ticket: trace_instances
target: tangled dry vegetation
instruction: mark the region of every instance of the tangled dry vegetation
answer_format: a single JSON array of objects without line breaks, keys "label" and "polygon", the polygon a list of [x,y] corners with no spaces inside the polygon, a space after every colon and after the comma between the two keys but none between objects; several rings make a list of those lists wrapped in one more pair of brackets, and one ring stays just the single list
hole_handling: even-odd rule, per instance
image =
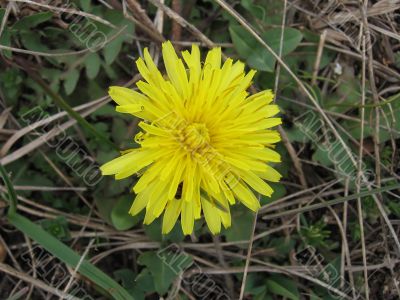
[{"label": "tangled dry vegetation", "polygon": [[[6,0],[0,2],[0,161],[7,171],[0,189],[0,299],[55,299],[65,296],[81,299],[159,299],[277,299],[400,299],[400,184],[399,138],[400,128],[400,0],[338,1],[246,0],[231,2],[220,0],[159,1],[109,0],[52,1]],[[96,175],[97,166],[117,155],[113,145],[123,150],[133,145],[132,137],[137,131],[137,122],[116,114],[106,92],[110,84],[132,87],[139,78],[133,63],[147,45],[156,61],[160,58],[160,42],[171,39],[177,49],[185,49],[195,42],[206,48],[221,46],[225,55],[241,59],[258,71],[251,90],[274,89],[284,122],[280,130],[283,142],[276,148],[282,153],[283,162],[277,166],[284,179],[273,186],[276,191],[271,199],[261,198],[262,207],[256,216],[238,205],[232,210],[233,225],[219,236],[211,237],[202,221],[197,222],[195,233],[185,238],[177,225],[170,235],[161,236],[160,221],[148,226],[142,225],[143,216],[133,218],[126,214],[133,198],[129,192],[133,180],[117,182]],[[17,215],[28,219],[28,223],[10,214],[13,196],[5,177],[10,178],[16,193]],[[171,259],[171,253],[180,255],[178,261]],[[59,240],[67,245],[67,249],[60,247]]]}]

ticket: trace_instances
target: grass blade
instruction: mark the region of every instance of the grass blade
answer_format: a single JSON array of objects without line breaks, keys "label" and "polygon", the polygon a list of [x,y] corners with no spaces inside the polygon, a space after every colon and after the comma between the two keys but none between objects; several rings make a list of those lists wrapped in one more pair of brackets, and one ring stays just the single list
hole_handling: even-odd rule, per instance
[{"label": "grass blade", "polygon": [[109,145],[115,150],[119,151],[119,148],[105,136],[99,132],[84,118],[80,114],[73,110],[71,106],[59,95],[56,93],[35,73],[33,71],[27,70],[29,74],[42,88],[48,95],[52,98],[56,105],[63,109],[74,119],[83,127],[85,128],[95,137]]},{"label": "grass blade", "polygon": [[79,265],[79,267],[76,271],[90,280],[108,293],[116,300],[133,300],[132,296],[115,281],[98,268],[85,259],[82,261],[80,255],[39,226],[16,212],[17,200],[16,194],[11,182],[4,167],[0,164],[0,173],[7,188],[10,206],[8,213],[8,221],[18,229],[35,241],[46,250],[59,259],[74,269]]},{"label": "grass blade", "polygon": [[[36,242],[53,255],[71,267],[75,269],[82,257],[66,245],[37,225],[25,217],[17,213],[13,214],[8,216],[9,222]],[[79,268],[77,272],[86,277],[98,286],[106,291],[116,300],[133,300],[132,296],[115,281],[98,268],[85,259],[80,264]]]}]

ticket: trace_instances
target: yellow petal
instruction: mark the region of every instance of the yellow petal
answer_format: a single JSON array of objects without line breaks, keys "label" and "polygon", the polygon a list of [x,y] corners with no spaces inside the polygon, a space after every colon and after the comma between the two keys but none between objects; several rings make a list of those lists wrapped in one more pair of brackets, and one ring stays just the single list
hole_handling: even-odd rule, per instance
[{"label": "yellow petal", "polygon": [[117,103],[120,105],[138,104],[144,102],[142,101],[147,101],[147,97],[131,89],[123,87],[115,86],[111,86],[109,89],[109,94],[112,99]]},{"label": "yellow petal", "polygon": [[247,157],[242,156],[238,155],[234,152],[231,152],[224,157],[224,161],[225,161],[238,168],[245,170],[252,170],[261,171],[261,172],[266,170],[265,163],[262,162],[255,159],[250,159]]},{"label": "yellow petal", "polygon": [[183,163],[178,164],[178,166],[171,182],[170,185],[168,192],[168,197],[169,199],[173,199],[174,198],[177,191],[178,185],[180,184],[182,176],[182,174],[186,166],[186,161],[181,162]]},{"label": "yellow petal", "polygon": [[180,200],[173,199],[168,202],[163,218],[162,231],[163,234],[166,234],[170,232],[173,228],[181,212],[181,209],[182,201]]},{"label": "yellow petal", "polygon": [[183,186],[182,199],[185,201],[193,201],[194,199],[194,177],[196,165],[190,162],[187,165],[187,167],[183,177]]},{"label": "yellow petal", "polygon": [[254,211],[258,210],[260,206],[260,204],[258,200],[255,196],[253,192],[247,187],[240,182],[238,181],[232,180],[228,182],[228,184],[234,193],[245,206]]},{"label": "yellow petal", "polygon": [[266,165],[267,169],[263,172],[256,172],[257,175],[266,180],[273,182],[279,182],[282,176],[280,173],[270,166]]},{"label": "yellow petal", "polygon": [[191,54],[187,51],[182,52],[182,55],[186,63],[190,70],[190,83],[195,85],[198,81],[200,77],[201,68],[200,57],[200,51],[198,46],[194,44],[193,43]]},{"label": "yellow petal", "polygon": [[191,201],[182,201],[181,221],[182,230],[185,235],[189,235],[193,232],[194,222],[194,203]]},{"label": "yellow petal", "polygon": [[125,105],[117,106],[116,109],[117,112],[125,113],[129,113],[133,114],[135,113],[144,111],[144,106],[140,104],[127,104],[129,105]]},{"label": "yellow petal", "polygon": [[156,218],[156,216],[151,212],[153,211],[147,210],[146,211],[145,217],[143,223],[146,225],[148,225],[152,223]]},{"label": "yellow petal", "polygon": [[241,149],[235,149],[234,151],[239,154],[241,155],[248,156],[255,159],[259,159],[264,161],[275,162],[281,162],[281,158],[280,154],[273,150],[267,147],[261,148],[260,148],[249,147],[245,149],[239,148]]},{"label": "yellow petal", "polygon": [[147,189],[147,190],[141,193],[137,194],[131,207],[129,211],[129,214],[134,215],[138,214],[140,212],[145,208],[148,203],[149,199],[148,194],[149,196],[149,190],[151,189]]},{"label": "yellow petal", "polygon": [[140,158],[139,151],[132,151],[130,152],[112,160],[112,161],[106,163],[100,167],[100,171],[101,170],[103,175],[108,175],[115,174],[117,173],[127,165],[132,164],[139,160]]},{"label": "yellow petal", "polygon": [[168,199],[167,191],[168,189],[168,182],[160,180],[154,184],[154,186],[150,195],[150,199],[147,205],[146,210],[150,213],[156,217],[160,216],[164,209],[167,203]]},{"label": "yellow petal", "polygon": [[264,105],[272,102],[274,98],[274,94],[273,94],[272,90],[266,90],[259,92],[248,97],[247,100],[249,103],[253,103],[253,101],[260,99]]},{"label": "yellow petal", "polygon": [[220,216],[218,212],[218,208],[217,208],[212,204],[211,204],[210,200],[206,200],[203,198],[201,198],[201,202],[206,222],[208,227],[213,234],[217,234],[220,232],[221,228],[221,220]]},{"label": "yellow petal", "polygon": [[168,137],[170,138],[171,136],[169,132],[164,129],[158,127],[144,122],[141,122],[137,125],[149,133],[153,135]]},{"label": "yellow petal", "polygon": [[209,51],[206,57],[206,59],[204,65],[205,69],[207,65],[210,65],[212,69],[219,69],[221,65],[221,49],[220,47],[216,47]]},{"label": "yellow petal", "polygon": [[221,218],[221,221],[224,227],[227,228],[231,226],[231,216],[229,206],[229,204],[226,199],[221,203],[224,208],[224,210],[218,210],[218,212]]},{"label": "yellow petal", "polygon": [[138,160],[136,164],[132,165],[128,164],[123,168],[116,174],[115,175],[115,179],[117,179],[117,180],[126,178],[138,172],[142,169],[154,162],[153,158],[149,157],[147,158],[145,158]]},{"label": "yellow petal", "polygon": [[254,173],[250,171],[246,171],[240,170],[237,173],[239,177],[240,177],[251,187],[256,191],[261,194],[269,197],[273,194],[273,189],[265,182],[258,176]]},{"label": "yellow petal", "polygon": [[168,77],[182,97],[185,99],[188,95],[189,89],[187,76],[185,68],[181,59],[178,58],[174,49],[171,42],[167,41],[162,44],[162,50],[163,58]]},{"label": "yellow petal", "polygon": [[140,193],[158,176],[159,172],[163,166],[162,164],[153,164],[140,178],[137,182],[133,188],[134,193]]}]

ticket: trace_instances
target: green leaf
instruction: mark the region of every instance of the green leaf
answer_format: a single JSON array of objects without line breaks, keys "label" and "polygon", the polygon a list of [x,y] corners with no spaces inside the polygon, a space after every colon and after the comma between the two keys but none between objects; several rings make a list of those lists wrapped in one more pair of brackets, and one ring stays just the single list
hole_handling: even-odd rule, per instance
[{"label": "green leaf", "polygon": [[118,56],[122,48],[123,42],[132,42],[132,36],[134,33],[134,23],[128,20],[124,17],[122,12],[115,10],[108,10],[104,17],[109,21],[119,27],[119,30],[108,31],[106,32],[108,37],[109,42],[105,46],[103,49],[103,53],[106,65],[112,64]]},{"label": "green leaf", "polygon": [[253,4],[253,1],[249,0],[241,0],[241,5],[247,10],[254,16],[261,20],[264,20],[265,16],[265,10],[263,6]]},{"label": "green leaf", "polygon": [[24,80],[23,75],[19,69],[14,68],[10,68],[4,70],[0,72],[0,85],[5,96],[4,95],[7,105],[17,105],[18,99],[22,91],[21,87]]},{"label": "green leaf", "polygon": [[149,251],[141,254],[138,260],[139,264],[144,265],[148,268],[153,277],[154,282],[156,291],[160,295],[164,295],[169,289],[174,280],[176,279],[179,274],[192,264],[192,258],[183,252],[169,251],[167,247],[164,252],[163,249],[158,252]]},{"label": "green leaf", "polygon": [[306,218],[302,218],[302,225],[303,225],[300,230],[300,234],[304,240],[306,244],[316,247],[323,247],[328,248],[328,239],[331,234],[331,232],[327,229],[326,228],[326,224],[322,219],[316,222],[311,223],[313,224],[308,224]]},{"label": "green leaf", "polygon": [[[234,220],[230,228],[226,229],[225,234],[227,241],[231,242],[240,241],[245,241],[249,240],[251,233],[254,217],[254,213],[249,210],[242,207],[236,207],[235,206],[236,210],[232,212],[232,219]],[[243,245],[243,247],[247,247],[247,245]]]},{"label": "green leaf", "polygon": [[147,237],[154,241],[157,241],[162,242],[164,237],[161,230],[162,226],[162,219],[160,218],[158,218],[153,221],[153,222],[149,224],[144,226],[144,229]]},{"label": "green leaf", "polygon": [[80,5],[85,12],[90,12],[91,6],[91,0],[80,0],[79,3],[80,1]]},{"label": "green leaf", "polygon": [[268,291],[266,286],[265,285],[263,286],[259,286],[257,290],[255,288],[255,292],[252,294],[254,295],[253,299],[256,300],[267,300],[271,299],[266,297],[269,297]]},{"label": "green leaf", "polygon": [[[263,71],[272,72],[275,66],[276,60],[273,55],[245,30],[242,28],[242,35],[247,34],[248,38],[250,37],[254,40],[255,46],[252,50],[251,55],[246,57],[248,65],[254,68]],[[292,28],[285,28],[284,31],[282,49],[282,56],[284,56],[296,49],[303,37],[300,31]],[[273,49],[275,53],[279,54],[281,34],[282,34],[281,29],[276,28],[264,32],[261,36],[264,41]]]},{"label": "green leaf", "polygon": [[[302,34],[299,30],[292,28],[285,28],[283,36],[282,55],[284,56],[294,51],[298,46],[303,38]],[[280,42],[282,31],[280,28],[276,28],[269,30],[262,34],[263,40],[274,50],[278,53],[280,46]]]},{"label": "green leaf", "polygon": [[[10,47],[11,45],[11,34],[8,28],[4,28],[3,32],[0,38],[0,44],[4,46]],[[12,57],[12,52],[9,50],[0,50],[0,53],[3,53],[7,59]]]},{"label": "green leaf", "polygon": [[310,141],[310,137],[305,134],[304,133],[299,127],[295,126],[294,126],[291,128],[285,129],[285,131],[287,135],[290,142],[296,142],[305,143],[309,141]]},{"label": "green leaf", "polygon": [[67,241],[71,238],[66,218],[64,216],[60,216],[55,219],[51,219],[51,220],[46,219],[40,222],[40,224],[44,230],[45,230],[55,237],[60,240]]},{"label": "green leaf", "polygon": [[276,257],[279,258],[287,257],[289,254],[294,248],[296,243],[295,239],[289,239],[282,237],[275,237],[277,238],[270,239],[270,241],[268,244],[269,247],[274,248],[277,254]]},{"label": "green leaf", "polygon": [[122,34],[116,38],[112,41],[110,42],[104,47],[103,52],[106,64],[110,65],[110,64],[114,62],[114,61],[118,56],[118,55],[121,50],[124,39],[123,35]]},{"label": "green leaf", "polygon": [[130,290],[134,288],[135,284],[135,279],[134,281],[135,273],[130,269],[120,269],[116,271],[114,271],[114,278],[120,282],[121,282],[123,287],[128,290]]},{"label": "green leaf", "polygon": [[330,159],[329,155],[329,151],[327,151],[327,149],[322,147],[318,147],[312,156],[312,160],[320,163],[324,166],[329,167],[333,166],[334,162]]},{"label": "green leaf", "polygon": [[340,281],[341,274],[340,270],[341,266],[341,258],[342,257],[338,256],[336,258],[331,261],[326,261],[326,265],[323,269],[318,275],[318,279],[326,283],[332,287],[339,289],[340,289],[340,287],[341,279]]},{"label": "green leaf", "polygon": [[229,31],[236,50],[241,57],[245,58],[249,57],[257,46],[258,43],[257,40],[248,33],[242,26],[238,25],[233,25],[229,27]]},{"label": "green leaf", "polygon": [[[250,67],[262,71],[273,72],[276,60],[272,54],[264,47],[246,30],[240,25],[230,25],[229,30],[234,46],[240,56],[245,59]],[[283,57],[296,49],[303,37],[301,32],[292,28],[284,28],[283,40],[282,55]],[[281,30],[280,28],[276,28],[264,32],[261,36],[264,41],[278,54],[280,46]]]},{"label": "green leaf", "polygon": [[129,210],[132,204],[132,200],[133,200],[131,196],[128,196],[120,198],[113,208],[111,214],[111,219],[114,226],[117,230],[126,230],[131,228],[137,224],[140,220],[141,219],[138,215],[134,216],[133,216],[129,214]]},{"label": "green leaf", "polygon": [[180,221],[178,220],[171,231],[167,234],[162,234],[162,217],[155,219],[151,224],[143,226],[147,237],[149,237],[151,240],[156,241],[162,242],[169,241],[177,243],[181,242],[184,238],[180,224]]},{"label": "green leaf", "polygon": [[133,296],[135,300],[145,300],[146,294],[155,292],[154,279],[147,268],[144,268],[135,278],[135,273],[129,269],[122,269],[114,272],[114,276],[118,281],[122,282],[123,287],[126,288],[129,293]]},{"label": "green leaf", "polygon": [[273,194],[269,197],[262,195],[260,201],[261,205],[265,205],[283,197],[286,195],[286,189],[284,185],[280,183],[275,183],[272,182],[268,183],[272,188],[274,190]]},{"label": "green leaf", "polygon": [[261,71],[272,72],[274,71],[275,64],[276,60],[275,59],[268,51],[268,50],[262,47],[257,47],[253,49],[252,54],[246,59],[247,63],[250,67]]},{"label": "green leaf", "polygon": [[265,284],[265,280],[263,280],[264,277],[259,273],[249,273],[246,281],[245,292],[246,295],[253,295],[252,299],[255,300],[272,300],[272,298],[269,294],[267,288]]},{"label": "green leaf", "polygon": [[[310,45],[303,46],[299,46],[298,51],[302,55],[290,56],[286,57],[285,61],[292,69],[296,69],[301,63],[302,67],[302,70],[310,74],[313,72],[316,57],[318,49],[318,44],[321,36],[310,31],[303,27],[302,33],[306,42],[311,42]],[[319,67],[319,71],[324,68],[333,61],[336,54],[333,50],[327,49],[325,48],[321,55],[321,59]]]},{"label": "green leaf", "polygon": [[53,15],[51,12],[41,12],[39,13],[24,17],[15,23],[12,28],[16,30],[27,30],[47,21],[51,19]]},{"label": "green leaf", "polygon": [[114,118],[112,122],[112,129],[111,131],[114,141],[118,144],[122,143],[125,139],[126,141],[126,133],[127,135],[126,129],[127,125],[125,121],[121,118]]},{"label": "green leaf", "polygon": [[266,283],[268,290],[274,294],[282,296],[289,299],[295,300],[299,300],[300,298],[300,294],[297,287],[296,283],[293,280],[283,276],[279,275],[274,275],[267,279]]},{"label": "green leaf", "polygon": [[29,50],[42,52],[46,52],[49,50],[47,46],[41,41],[40,37],[37,33],[33,32],[24,32],[26,33],[21,33],[20,36],[21,41],[25,48]]},{"label": "green leaf", "polygon": [[[111,217],[111,213],[113,208],[113,204],[112,201],[103,194],[97,191],[95,192],[100,194],[100,196],[95,196],[95,201],[96,207],[103,220],[111,224],[112,224]],[[114,184],[109,188],[113,190]],[[107,183],[111,185],[110,181],[108,179]]]},{"label": "green leaf", "polygon": [[139,289],[144,292],[154,292],[155,290],[155,288],[152,276],[148,269],[146,268],[145,268],[136,276],[135,281],[135,285],[136,289]]},{"label": "green leaf", "polygon": [[391,201],[389,201],[388,206],[391,212],[398,218],[400,218],[400,203],[396,202],[393,200]]},{"label": "green leaf", "polygon": [[66,94],[69,95],[74,91],[76,86],[79,79],[80,74],[78,70],[77,69],[73,69],[69,71],[66,76],[63,83]]},{"label": "green leaf", "polygon": [[104,70],[106,75],[111,79],[117,79],[118,77],[117,73],[115,71],[112,66],[102,62],[102,66]]},{"label": "green leaf", "polygon": [[100,57],[99,56],[96,52],[92,52],[94,53],[90,53],[86,58],[84,63],[85,63],[86,74],[89,79],[94,79],[97,75],[100,69],[101,61]]},{"label": "green leaf", "polygon": [[349,227],[350,229],[350,233],[353,240],[357,242],[360,241],[361,237],[361,229],[359,224],[356,220],[355,222],[350,222],[351,227],[350,225]]}]

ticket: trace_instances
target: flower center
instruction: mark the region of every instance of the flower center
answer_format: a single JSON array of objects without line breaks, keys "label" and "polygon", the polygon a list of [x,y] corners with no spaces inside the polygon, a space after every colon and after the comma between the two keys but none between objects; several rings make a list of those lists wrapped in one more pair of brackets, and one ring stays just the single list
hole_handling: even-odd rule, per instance
[{"label": "flower center", "polygon": [[208,147],[210,142],[210,139],[207,127],[201,123],[192,123],[181,130],[179,136],[179,140],[185,150],[192,152],[200,152]]}]

